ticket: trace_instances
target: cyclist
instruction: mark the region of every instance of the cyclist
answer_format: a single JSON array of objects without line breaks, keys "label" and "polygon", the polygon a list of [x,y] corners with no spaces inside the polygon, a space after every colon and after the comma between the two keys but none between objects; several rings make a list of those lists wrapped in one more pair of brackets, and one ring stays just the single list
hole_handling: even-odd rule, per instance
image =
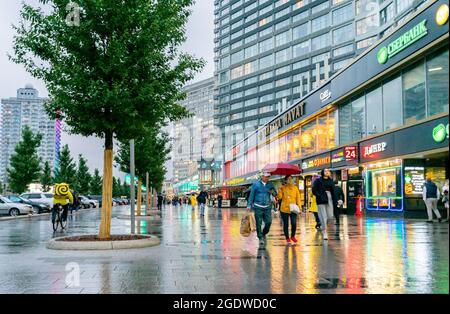
[{"label": "cyclist", "polygon": [[59,204],[63,206],[63,212],[61,218],[62,221],[67,221],[67,217],[69,208],[69,205],[73,205],[74,203],[74,198],[71,192],[70,193],[69,185],[66,183],[55,184],[55,191],[53,199],[52,219],[52,223],[54,223],[56,218],[58,208]]}]

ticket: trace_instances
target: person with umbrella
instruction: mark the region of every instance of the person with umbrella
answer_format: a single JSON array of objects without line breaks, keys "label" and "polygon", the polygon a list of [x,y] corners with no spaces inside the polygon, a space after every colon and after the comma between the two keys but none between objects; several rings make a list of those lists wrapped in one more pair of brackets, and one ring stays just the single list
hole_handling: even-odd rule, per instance
[{"label": "person with umbrella", "polygon": [[[280,207],[281,216],[283,224],[283,229],[287,244],[293,243],[297,243],[299,241],[295,238],[297,226],[297,216],[299,212],[299,208],[301,207],[301,201],[300,192],[298,188],[294,183],[292,175],[287,175],[285,178],[285,182],[286,184],[281,187],[278,193],[278,198],[281,202]],[[291,233],[289,236],[289,219],[291,223]],[[294,210],[295,207],[297,211]]]}]

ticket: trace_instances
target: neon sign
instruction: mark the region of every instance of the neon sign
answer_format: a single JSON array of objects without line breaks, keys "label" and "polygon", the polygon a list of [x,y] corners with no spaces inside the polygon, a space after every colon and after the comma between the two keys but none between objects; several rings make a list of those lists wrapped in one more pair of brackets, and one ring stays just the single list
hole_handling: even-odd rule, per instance
[{"label": "neon sign", "polygon": [[426,26],[427,19],[425,19],[409,30],[402,35],[387,46],[380,48],[377,54],[377,59],[380,64],[384,64],[391,58],[408,47],[409,46],[423,37],[428,34],[428,30]]},{"label": "neon sign", "polygon": [[386,150],[387,144],[386,142],[381,142],[383,143],[379,143],[363,147],[363,155],[365,158],[369,157],[373,157],[371,156],[376,153],[383,152]]},{"label": "neon sign", "polygon": [[444,142],[445,140],[449,138],[449,124],[445,125],[441,123],[442,124],[437,125],[433,130],[432,135],[435,142],[440,143]]}]

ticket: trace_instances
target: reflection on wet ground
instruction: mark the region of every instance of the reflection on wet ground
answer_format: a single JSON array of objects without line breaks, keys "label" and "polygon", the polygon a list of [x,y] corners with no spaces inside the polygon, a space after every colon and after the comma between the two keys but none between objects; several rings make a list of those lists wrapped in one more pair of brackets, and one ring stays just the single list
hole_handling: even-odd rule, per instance
[{"label": "reflection on wet ground", "polygon": [[[186,206],[164,208],[162,224],[144,221],[136,222],[138,232],[144,234],[156,234],[163,240],[159,247],[138,250],[91,252],[67,252],[47,250],[44,246],[53,235],[48,217],[0,222],[0,293],[257,293],[449,293],[449,251],[448,224],[428,224],[424,222],[395,219],[343,217],[340,229],[330,223],[329,242],[323,242],[320,233],[314,229],[314,217],[307,215],[300,218],[298,229],[299,244],[287,246],[283,237],[280,219],[275,217],[266,248],[259,248],[255,234],[248,238],[241,237],[239,233],[242,210],[232,209],[209,209],[205,217],[200,217],[197,209]],[[96,233],[100,219],[99,210],[76,213],[70,219],[68,232],[55,236]],[[130,233],[130,221],[114,218],[119,214],[126,214],[129,208],[119,207],[113,211],[112,234]],[[78,266],[80,275],[79,286],[73,279]]]}]

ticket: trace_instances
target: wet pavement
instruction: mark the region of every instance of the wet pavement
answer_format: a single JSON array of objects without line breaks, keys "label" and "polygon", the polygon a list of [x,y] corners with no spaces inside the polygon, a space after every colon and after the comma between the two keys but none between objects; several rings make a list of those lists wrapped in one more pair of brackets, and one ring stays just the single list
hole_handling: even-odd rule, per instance
[{"label": "wet pavement", "polygon": [[[197,210],[187,207],[176,207],[168,206],[164,208],[162,225],[156,225],[143,221],[136,223],[138,231],[143,234],[152,233],[161,237],[161,246],[135,250],[83,252],[57,251],[45,249],[46,242],[54,236],[48,216],[10,221],[0,221],[0,293],[242,293],[247,294],[280,293],[335,294],[383,293],[397,294],[412,293],[449,293],[449,223],[431,224],[415,220],[344,217],[339,229],[330,224],[329,241],[324,243],[319,232],[314,229],[314,218],[309,214],[300,218],[298,229],[299,244],[286,246],[279,217],[274,219],[266,248],[260,250],[256,237],[242,238],[239,233],[241,216],[245,211],[234,209],[209,209],[206,216],[201,218]],[[100,210],[92,210],[75,214],[69,221],[69,231],[56,236],[97,233],[100,216]],[[130,233],[130,221],[116,219],[117,214],[127,214],[127,207],[117,207],[113,211],[112,232],[116,234]],[[80,274],[78,283],[77,270]]]}]

